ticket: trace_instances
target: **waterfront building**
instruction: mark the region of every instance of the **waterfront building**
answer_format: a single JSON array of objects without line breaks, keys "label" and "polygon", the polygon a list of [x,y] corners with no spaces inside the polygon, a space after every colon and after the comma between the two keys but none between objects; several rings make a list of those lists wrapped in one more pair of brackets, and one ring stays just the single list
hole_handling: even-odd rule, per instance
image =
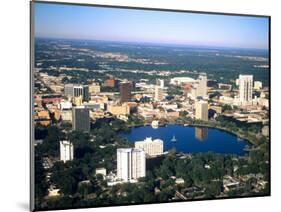
[{"label": "waterfront building", "polygon": [[108,105],[107,107],[107,111],[114,115],[118,116],[119,115],[129,115],[130,113],[130,109],[129,105],[125,104],[121,104],[123,105]]},{"label": "waterfront building", "polygon": [[117,178],[122,181],[129,182],[133,180],[136,180],[141,177],[145,177],[146,168],[146,164],[145,153],[143,149],[137,148],[121,148],[117,149]]},{"label": "waterfront building", "polygon": [[252,101],[253,85],[253,75],[239,75],[239,98],[241,103],[246,103]]},{"label": "waterfront building", "polygon": [[162,155],[163,153],[163,141],[160,139],[154,139],[153,141],[151,137],[147,137],[144,141],[136,141],[135,144],[135,148],[140,148],[144,150],[147,155],[151,156],[155,156]]},{"label": "waterfront building", "polygon": [[88,108],[80,107],[74,107],[72,111],[72,129],[75,130],[85,131],[89,132],[90,130],[90,121],[89,110]]},{"label": "waterfront building", "polygon": [[153,120],[151,123],[151,127],[155,129],[157,129],[159,126],[159,121],[157,120]]},{"label": "waterfront building", "polygon": [[60,141],[60,160],[64,162],[71,160],[73,160],[74,156],[74,149],[73,144],[69,141]]},{"label": "waterfront building", "polygon": [[199,120],[208,121],[208,103],[205,101],[199,100],[201,101],[196,101],[195,104],[195,118]]},{"label": "waterfront building", "polygon": [[129,102],[131,101],[131,97],[132,83],[128,81],[127,81],[120,83],[120,102]]}]

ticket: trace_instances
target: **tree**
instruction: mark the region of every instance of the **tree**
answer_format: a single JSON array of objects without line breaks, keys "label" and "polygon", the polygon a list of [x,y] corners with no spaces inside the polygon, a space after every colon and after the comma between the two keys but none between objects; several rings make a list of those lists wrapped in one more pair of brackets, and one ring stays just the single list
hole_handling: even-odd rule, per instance
[{"label": "tree", "polygon": [[222,189],[222,182],[220,181],[211,181],[207,186],[205,192],[205,196],[208,198],[212,198],[217,196],[221,193]]},{"label": "tree", "polygon": [[36,201],[41,202],[42,200],[48,192],[48,185],[46,182],[46,174],[44,169],[42,165],[42,162],[40,157],[36,157],[35,160],[35,193]]}]

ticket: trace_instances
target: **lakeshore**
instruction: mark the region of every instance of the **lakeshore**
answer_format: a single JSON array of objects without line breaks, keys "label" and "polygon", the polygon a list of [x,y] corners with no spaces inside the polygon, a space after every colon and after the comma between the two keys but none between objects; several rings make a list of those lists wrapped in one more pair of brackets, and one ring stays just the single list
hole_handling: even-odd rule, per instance
[{"label": "lakeshore", "polygon": [[[163,140],[164,144],[164,150],[168,151],[175,148],[177,152],[190,153],[201,153],[212,152],[226,154],[234,154],[242,156],[246,154],[245,149],[248,145],[248,141],[237,137],[234,133],[230,133],[224,130],[219,129],[199,126],[194,126],[190,125],[186,126],[177,124],[169,124],[160,126],[155,129],[148,125],[144,126],[140,126],[135,128],[131,128],[130,132],[120,133],[131,142],[143,140],[147,137],[151,137],[154,139],[159,139]],[[177,141],[173,142],[171,138],[176,138]]]}]

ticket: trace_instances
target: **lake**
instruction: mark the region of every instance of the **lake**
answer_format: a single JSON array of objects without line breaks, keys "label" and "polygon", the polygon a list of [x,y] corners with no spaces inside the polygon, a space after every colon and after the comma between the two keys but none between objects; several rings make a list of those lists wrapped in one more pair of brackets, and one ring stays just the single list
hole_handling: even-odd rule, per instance
[{"label": "lake", "polygon": [[[226,154],[234,154],[242,156],[247,152],[243,150],[249,144],[246,140],[240,139],[235,135],[224,131],[212,128],[195,127],[191,126],[173,125],[166,125],[166,126],[155,129],[150,126],[145,126],[141,127],[131,128],[131,131],[127,133],[121,133],[121,135],[128,139],[131,142],[139,141],[143,140],[147,137],[152,137],[152,139],[159,139],[163,140],[164,144],[164,151],[167,151],[173,148],[178,152],[189,153],[209,152],[209,151],[217,153]],[[175,137],[175,142],[170,141]]]}]

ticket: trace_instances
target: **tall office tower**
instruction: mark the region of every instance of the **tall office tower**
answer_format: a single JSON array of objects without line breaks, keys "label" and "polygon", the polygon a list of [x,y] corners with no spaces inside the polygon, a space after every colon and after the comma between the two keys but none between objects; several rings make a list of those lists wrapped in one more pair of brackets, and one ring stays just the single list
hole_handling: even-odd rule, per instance
[{"label": "tall office tower", "polygon": [[90,86],[86,85],[81,86],[83,87],[83,96],[82,94],[83,98],[83,101],[89,101],[89,87]]},{"label": "tall office tower", "polygon": [[74,107],[72,111],[72,129],[75,130],[85,131],[89,132],[90,130],[90,123],[89,110],[88,108],[80,107]]},{"label": "tall office tower", "polygon": [[127,81],[125,82],[120,83],[120,102],[129,102],[131,101],[131,97],[132,83]]},{"label": "tall office tower", "polygon": [[244,103],[252,101],[253,85],[253,75],[239,75],[239,98],[241,103]]},{"label": "tall office tower", "polygon": [[73,89],[74,85],[75,84],[65,84],[64,88],[64,92],[65,96],[69,97],[73,97],[74,95]]},{"label": "tall office tower", "polygon": [[195,99],[199,96],[198,91],[199,91],[198,86],[199,88],[199,82],[197,81],[193,83],[192,82],[192,86],[190,90],[190,94],[193,99]]},{"label": "tall office tower", "polygon": [[126,182],[133,180],[135,180],[141,177],[145,177],[146,168],[146,164],[145,153],[143,149],[137,148],[121,148],[117,149],[117,178]]},{"label": "tall office tower", "polygon": [[70,97],[77,97],[82,96],[82,97],[84,101],[88,101],[89,97],[89,88],[86,84],[85,86],[81,85],[70,84],[66,84],[65,86],[64,93],[65,91],[65,96]]},{"label": "tall office tower", "polygon": [[202,141],[206,139],[208,136],[208,128],[200,127],[195,127],[195,136],[198,140]]},{"label": "tall office tower", "polygon": [[147,155],[152,156],[162,155],[163,153],[163,141],[160,139],[154,139],[153,141],[151,137],[147,137],[144,141],[136,141],[135,144],[135,148],[140,148],[144,150]]},{"label": "tall office tower", "polygon": [[154,100],[157,101],[162,101],[164,98],[163,88],[159,86],[156,85],[155,87],[154,96]]},{"label": "tall office tower", "polygon": [[64,162],[71,160],[73,160],[74,156],[74,149],[73,144],[69,141],[60,141],[60,160]]},{"label": "tall office tower", "polygon": [[164,79],[156,79],[156,85],[160,87],[160,88],[164,88]]},{"label": "tall office tower", "polygon": [[73,88],[73,97],[77,97],[82,96],[83,98],[83,92],[84,94],[83,90],[83,86],[81,85],[74,85]]},{"label": "tall office tower", "polygon": [[205,98],[207,97],[207,75],[205,74],[201,74],[200,76],[199,74],[198,81],[198,85],[197,90],[198,88],[197,95],[202,97]]},{"label": "tall office tower", "polygon": [[208,103],[204,101],[200,100],[200,101],[195,102],[195,118],[199,120],[208,121]]}]

